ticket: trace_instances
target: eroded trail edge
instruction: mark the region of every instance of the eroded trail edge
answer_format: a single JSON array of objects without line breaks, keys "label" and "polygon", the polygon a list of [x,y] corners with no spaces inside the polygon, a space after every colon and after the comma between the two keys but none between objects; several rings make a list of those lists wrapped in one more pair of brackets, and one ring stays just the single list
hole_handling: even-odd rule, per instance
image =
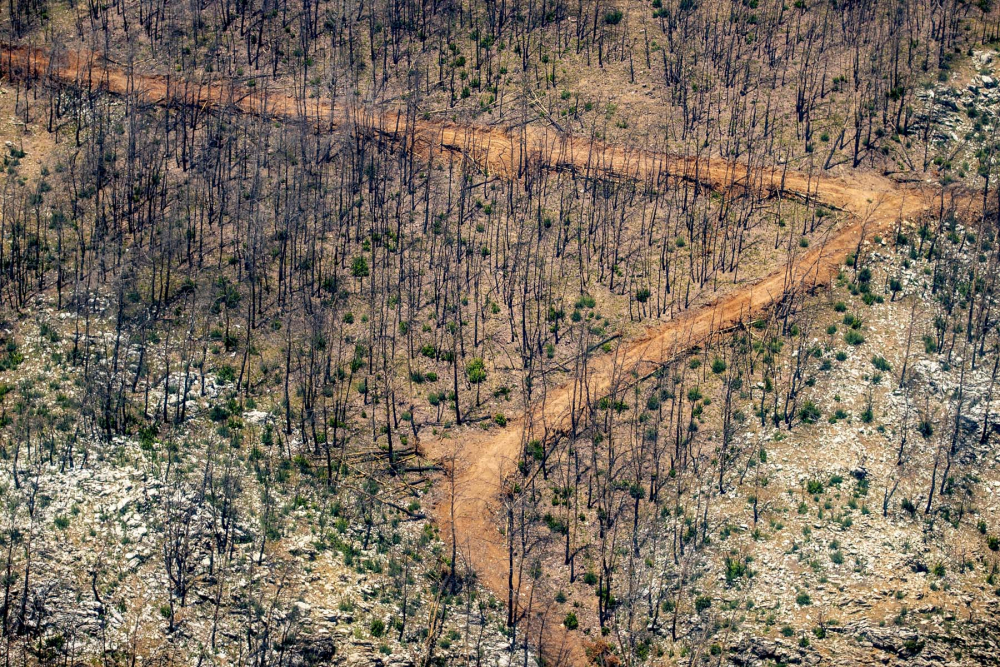
[{"label": "eroded trail edge", "polygon": [[[804,173],[777,166],[755,169],[724,159],[692,158],[642,150],[632,150],[556,132],[544,127],[526,126],[517,131],[420,120],[395,111],[377,113],[218,80],[192,81],[130,71],[107,62],[97,54],[81,52],[53,54],[36,48],[0,45],[0,73],[11,78],[50,80],[60,84],[130,96],[142,103],[167,106],[187,105],[207,110],[230,110],[333,129],[354,126],[406,144],[406,148],[423,157],[468,158],[491,174],[515,179],[534,161],[546,168],[572,170],[588,176],[632,178],[658,184],[665,178],[681,178],[719,189],[741,187],[767,194],[812,202],[846,212],[851,220],[814,249],[792,258],[759,281],[652,328],[614,353],[590,359],[587,377],[547,391],[544,403],[488,434],[465,431],[451,438],[420,444],[426,456],[451,464],[455,493],[438,499],[433,513],[446,539],[454,532],[459,552],[496,597],[507,602],[510,589],[509,550],[494,515],[501,506],[505,480],[516,470],[527,435],[549,438],[565,435],[587,408],[588,401],[607,394],[622,377],[643,377],[668,360],[763,311],[789,293],[827,285],[837,273],[846,255],[858,248],[865,237],[889,230],[901,220],[916,218],[935,205],[936,193],[868,175],[847,179]],[[587,664],[583,635],[563,629],[557,607],[539,602],[526,623],[529,640],[544,652],[549,664]],[[530,588],[514,600],[514,609],[523,610]]]}]

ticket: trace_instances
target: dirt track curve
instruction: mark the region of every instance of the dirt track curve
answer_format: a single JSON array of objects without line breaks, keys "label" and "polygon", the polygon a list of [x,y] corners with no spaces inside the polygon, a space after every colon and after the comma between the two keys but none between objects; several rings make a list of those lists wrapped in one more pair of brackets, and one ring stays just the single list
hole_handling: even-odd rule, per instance
[{"label": "dirt track curve", "polygon": [[[852,221],[829,238],[753,284],[657,326],[623,346],[619,352],[591,359],[585,387],[575,382],[549,391],[543,404],[498,430],[420,444],[428,457],[453,462],[456,492],[454,499],[440,498],[434,512],[446,538],[453,528],[461,551],[486,586],[502,600],[508,599],[508,550],[493,515],[499,504],[504,483],[522,454],[524,434],[530,431],[550,437],[566,433],[592,399],[607,394],[618,379],[634,372],[642,377],[681,352],[771,306],[786,293],[828,284],[846,257],[867,236],[890,230],[899,220],[917,217],[935,206],[935,192],[902,186],[873,174],[847,179],[805,174],[783,168],[753,170],[728,160],[693,159],[648,151],[626,149],[528,125],[514,134],[501,129],[416,120],[397,112],[372,114],[353,111],[322,101],[306,101],[285,94],[218,81],[197,82],[125,71],[93,54],[69,53],[51,57],[44,50],[0,45],[0,72],[6,77],[49,80],[90,90],[101,89],[155,105],[187,105],[207,109],[235,109],[245,113],[310,123],[333,128],[354,124],[407,144],[408,149],[428,157],[436,154],[465,155],[490,173],[515,179],[531,160],[550,168],[575,170],[585,175],[611,175],[657,182],[664,176],[688,179],[716,189],[742,186],[784,197],[803,199],[847,212]],[[587,661],[582,634],[564,630],[559,608],[540,602],[541,613],[529,618],[530,639],[545,652],[549,665],[585,665]]]}]

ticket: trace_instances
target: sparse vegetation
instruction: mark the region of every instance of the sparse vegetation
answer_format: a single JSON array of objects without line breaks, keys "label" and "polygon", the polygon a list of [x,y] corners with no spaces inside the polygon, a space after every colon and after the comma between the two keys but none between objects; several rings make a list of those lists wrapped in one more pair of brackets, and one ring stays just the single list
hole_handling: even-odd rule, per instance
[{"label": "sparse vegetation", "polygon": [[998,435],[997,223],[996,58],[1000,9],[988,2],[721,3],[716,0],[541,4],[362,2],[57,3],[22,0],[3,9],[4,194],[0,206],[0,651],[11,664],[330,664],[664,665],[758,659],[769,664],[940,658],[964,664],[995,652],[987,619],[997,586],[993,451]]}]

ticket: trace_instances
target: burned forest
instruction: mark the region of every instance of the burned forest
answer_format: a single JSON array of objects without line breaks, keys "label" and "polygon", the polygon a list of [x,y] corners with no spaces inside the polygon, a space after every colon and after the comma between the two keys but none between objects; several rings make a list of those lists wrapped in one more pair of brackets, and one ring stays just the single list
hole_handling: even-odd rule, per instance
[{"label": "burned forest", "polygon": [[1000,664],[1000,5],[984,0],[11,0],[0,7],[0,667],[307,667],[571,667]]}]

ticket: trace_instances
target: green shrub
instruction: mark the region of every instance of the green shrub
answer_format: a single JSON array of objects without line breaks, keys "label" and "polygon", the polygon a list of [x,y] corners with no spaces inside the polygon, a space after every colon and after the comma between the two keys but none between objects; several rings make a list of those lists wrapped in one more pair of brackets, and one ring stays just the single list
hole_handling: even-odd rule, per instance
[{"label": "green shrub", "polygon": [[746,565],[741,559],[728,556],[725,557],[726,572],[726,578],[727,584],[731,585],[738,579],[743,577],[748,573],[748,569]]},{"label": "green shrub", "polygon": [[236,372],[233,366],[225,364],[217,370],[216,375],[219,382],[223,384],[227,384],[236,380]]},{"label": "green shrub", "polygon": [[858,346],[864,343],[865,339],[863,335],[856,330],[852,329],[845,333],[844,339],[847,344],[854,346]]},{"label": "green shrub", "polygon": [[484,359],[477,357],[471,360],[466,369],[466,374],[470,383],[475,384],[479,384],[486,380],[487,375],[486,373]]},{"label": "green shrub", "polygon": [[821,412],[818,406],[811,400],[807,400],[799,410],[798,414],[801,421],[807,424],[812,424],[818,421],[821,417]]},{"label": "green shrub", "polygon": [[358,278],[368,277],[369,273],[369,267],[366,259],[362,256],[357,256],[352,260],[351,269],[351,273],[353,277]]},{"label": "green shrub", "polygon": [[225,421],[229,416],[229,411],[223,406],[215,403],[209,411],[209,416],[212,421],[219,422]]},{"label": "green shrub", "polygon": [[874,367],[878,370],[883,372],[887,372],[891,371],[891,364],[883,357],[879,355],[874,355],[871,361]]}]

